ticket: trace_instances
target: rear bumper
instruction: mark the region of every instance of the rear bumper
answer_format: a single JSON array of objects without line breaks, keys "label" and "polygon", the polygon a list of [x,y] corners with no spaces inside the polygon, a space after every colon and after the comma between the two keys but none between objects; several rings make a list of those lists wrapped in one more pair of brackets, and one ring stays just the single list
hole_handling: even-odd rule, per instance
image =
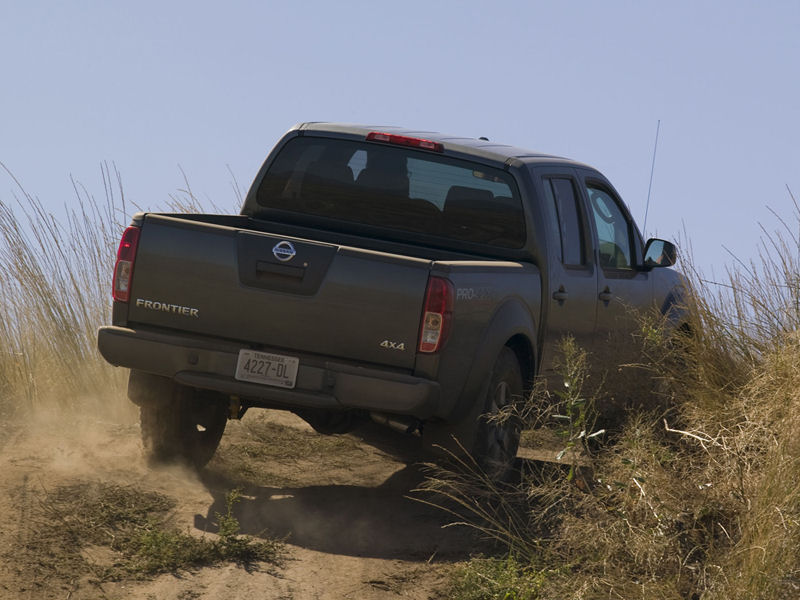
[{"label": "rear bumper", "polygon": [[257,405],[287,409],[302,408],[337,410],[353,408],[425,418],[435,415],[440,402],[439,384],[430,380],[376,368],[355,366],[321,358],[301,356],[295,388],[290,390],[235,380],[234,376],[240,345],[232,342],[205,339],[176,333],[107,326],[98,330],[98,349],[105,360],[114,365],[172,378],[179,383],[203,389],[209,389],[246,399]]}]

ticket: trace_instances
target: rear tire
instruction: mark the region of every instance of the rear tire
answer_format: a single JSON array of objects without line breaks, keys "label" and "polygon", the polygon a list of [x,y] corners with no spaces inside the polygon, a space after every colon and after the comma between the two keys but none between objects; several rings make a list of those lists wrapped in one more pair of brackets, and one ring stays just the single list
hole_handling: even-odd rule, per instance
[{"label": "rear tire", "polygon": [[522,401],[524,391],[521,370],[516,356],[510,348],[504,347],[494,365],[483,400],[484,411],[478,420],[477,434],[473,445],[473,455],[483,470],[492,479],[498,481],[506,480],[513,471],[520,440],[521,426],[517,416],[509,413],[505,418],[497,420],[499,413],[508,406],[516,404]]},{"label": "rear tire", "polygon": [[218,446],[227,422],[227,405],[220,395],[213,392],[198,390],[177,384],[166,379],[162,384],[154,387],[146,400],[140,403],[140,419],[142,439],[146,458],[151,465],[171,463],[179,463],[200,469],[212,458]]},{"label": "rear tire", "polygon": [[488,380],[470,413],[463,421],[455,424],[426,426],[423,432],[423,440],[426,446],[439,445],[455,455],[463,454],[467,450],[479,468],[493,481],[507,481],[513,472],[519,443],[521,429],[519,420],[512,415],[508,418],[499,420],[495,418],[504,407],[522,401],[524,392],[522,373],[515,353],[508,347],[504,347],[499,354],[489,375]]}]

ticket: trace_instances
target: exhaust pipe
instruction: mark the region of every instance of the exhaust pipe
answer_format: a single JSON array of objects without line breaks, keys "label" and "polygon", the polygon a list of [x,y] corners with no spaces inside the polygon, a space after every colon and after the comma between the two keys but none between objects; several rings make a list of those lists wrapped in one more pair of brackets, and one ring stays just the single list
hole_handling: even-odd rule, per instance
[{"label": "exhaust pipe", "polygon": [[390,415],[382,413],[371,412],[370,416],[373,421],[380,425],[386,426],[405,435],[421,435],[422,423],[419,419],[397,415]]}]

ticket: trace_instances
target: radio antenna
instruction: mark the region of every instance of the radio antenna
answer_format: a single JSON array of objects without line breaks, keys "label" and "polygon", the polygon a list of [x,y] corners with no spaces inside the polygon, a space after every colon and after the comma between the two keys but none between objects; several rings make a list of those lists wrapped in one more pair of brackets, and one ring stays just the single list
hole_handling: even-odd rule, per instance
[{"label": "radio antenna", "polygon": [[651,195],[652,186],[653,178],[657,147],[658,140],[660,128],[660,118],[657,124],[657,128],[654,146],[651,169],[649,186],[648,191],[645,216],[644,219],[643,232],[646,237],[646,227]]}]

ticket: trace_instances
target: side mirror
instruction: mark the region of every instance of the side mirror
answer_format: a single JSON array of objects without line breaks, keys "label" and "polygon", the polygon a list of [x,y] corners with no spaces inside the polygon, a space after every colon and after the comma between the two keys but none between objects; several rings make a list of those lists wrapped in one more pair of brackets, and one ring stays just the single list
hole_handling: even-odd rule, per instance
[{"label": "side mirror", "polygon": [[648,268],[659,267],[668,267],[674,265],[677,260],[677,248],[671,242],[656,238],[652,238],[647,241],[644,252],[644,266]]}]

